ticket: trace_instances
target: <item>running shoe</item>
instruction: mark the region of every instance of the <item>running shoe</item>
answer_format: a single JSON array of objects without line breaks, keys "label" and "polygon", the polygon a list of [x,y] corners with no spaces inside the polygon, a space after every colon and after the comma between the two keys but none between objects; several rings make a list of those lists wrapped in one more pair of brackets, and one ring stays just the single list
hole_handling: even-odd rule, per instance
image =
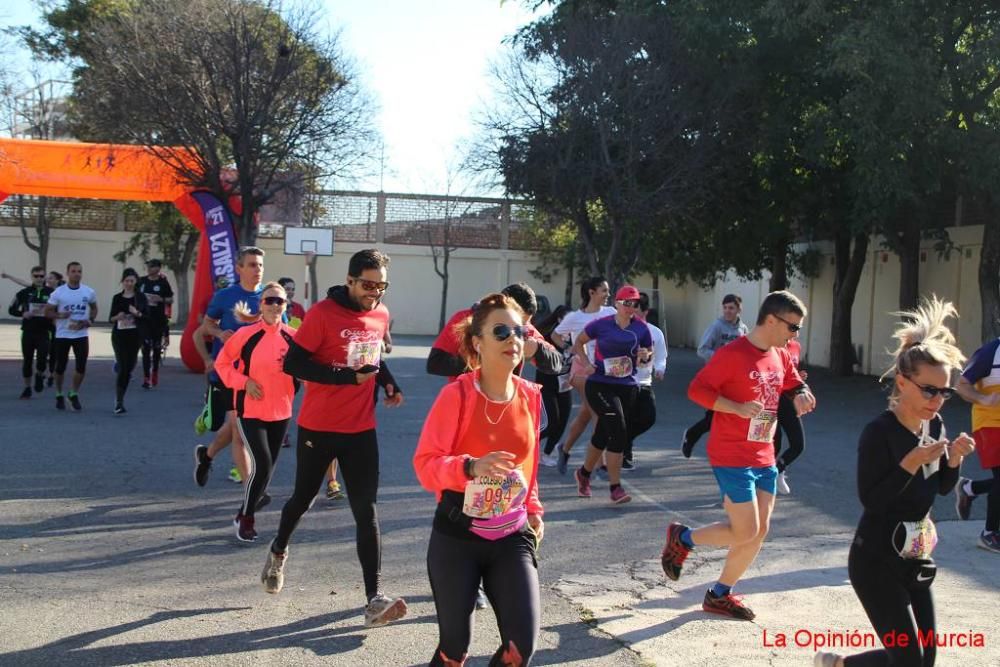
[{"label": "running shoe", "polygon": [[158,372],[157,370],[153,370],[151,374],[150,382],[152,387],[157,387],[158,385]]},{"label": "running shoe", "polygon": [[626,471],[631,471],[635,469],[634,459],[623,459],[621,470]]},{"label": "running shoe", "polygon": [[197,485],[201,487],[206,485],[212,465],[212,460],[208,455],[208,446],[198,445],[194,449],[194,455],[196,466],[194,472],[194,479]]},{"label": "running shoe", "polygon": [[556,467],[558,463],[558,458],[556,455],[548,454],[542,454],[540,461],[540,464],[545,467]]},{"label": "running shoe", "polygon": [[150,376],[144,376],[144,379],[142,384],[142,388],[147,390],[151,388],[150,380]]},{"label": "running shoe", "polygon": [[682,444],[681,449],[682,453],[685,458],[690,458],[692,454],[693,449],[695,445],[695,442],[689,440],[689,436],[688,435],[689,431],[687,428],[682,435]]},{"label": "running shoe", "polygon": [[73,394],[68,397],[71,407],[73,411],[82,411],[82,406],[78,394]]},{"label": "running shoe", "polygon": [[577,483],[578,493],[579,497],[589,498],[592,496],[591,489],[591,481],[589,477],[586,477],[582,474],[581,469],[577,469],[574,474]]},{"label": "running shoe", "polygon": [[612,504],[624,504],[631,501],[631,496],[625,491],[623,487],[619,486],[610,491],[610,497]]},{"label": "running shoe", "polygon": [[790,486],[788,484],[786,474],[784,471],[778,473],[777,480],[777,490],[779,494],[784,495],[789,495],[791,492]]},{"label": "running shoe", "polygon": [[1000,532],[996,531],[984,531],[980,535],[977,545],[979,547],[995,553],[1000,553]]},{"label": "running shoe", "polygon": [[117,403],[114,408],[113,413],[116,416],[120,416],[126,414],[127,410],[125,408],[122,403]]},{"label": "running shoe", "polygon": [[57,395],[55,400],[56,402],[56,409],[61,410],[66,410],[65,398],[61,395]]},{"label": "running shoe", "polygon": [[407,614],[407,606],[403,598],[391,598],[379,592],[369,601],[364,610],[364,625],[369,628],[382,626],[402,618]]},{"label": "running shoe", "polygon": [[336,480],[332,480],[327,484],[326,497],[329,500],[341,500],[347,497],[345,493],[344,493],[340,484]]},{"label": "running shoe", "polygon": [[36,373],[34,384],[34,393],[41,393],[44,389],[44,376]]},{"label": "running shoe", "polygon": [[972,502],[976,497],[965,492],[964,487],[969,480],[968,478],[960,477],[955,488],[956,501],[955,504],[957,514],[960,520],[968,520],[971,514],[971,510]]},{"label": "running shoe", "polygon": [[32,395],[32,391],[30,387],[24,387],[24,388],[19,398],[23,400],[26,399],[30,399]]},{"label": "running shoe", "polygon": [[265,591],[272,594],[277,594],[282,590],[284,582],[284,574],[283,570],[287,561],[288,549],[278,555],[269,548],[267,559],[261,575],[261,581],[264,586]]},{"label": "running shoe", "polygon": [[242,484],[242,478],[240,474],[238,469],[234,465],[229,472],[228,479],[233,482],[238,484]]},{"label": "running shoe", "polygon": [[236,532],[237,540],[244,542],[254,542],[257,538],[257,533],[254,528],[254,518],[241,514],[237,514],[233,522]]},{"label": "running shoe", "polygon": [[477,594],[475,605],[475,610],[486,610],[489,606],[489,601],[482,586],[480,584]]},{"label": "running shoe", "polygon": [[703,601],[703,610],[707,612],[728,616],[743,620],[751,621],[756,617],[753,611],[742,603],[741,596],[736,596],[730,593],[720,597],[716,597],[711,590],[708,590]]},{"label": "running shoe", "polygon": [[674,522],[667,527],[665,545],[661,554],[661,566],[666,576],[673,581],[677,581],[681,574],[683,564],[691,550],[679,538],[687,526]]},{"label": "running shoe", "polygon": [[558,448],[557,469],[560,474],[566,474],[568,469],[568,465],[570,454],[561,447]]},{"label": "running shoe", "polygon": [[838,654],[826,652],[817,652],[814,657],[814,667],[836,667],[837,663],[842,657]]},{"label": "running shoe", "polygon": [[272,497],[265,491],[260,497],[257,502],[255,507],[255,511],[259,511],[269,505],[272,501]]}]

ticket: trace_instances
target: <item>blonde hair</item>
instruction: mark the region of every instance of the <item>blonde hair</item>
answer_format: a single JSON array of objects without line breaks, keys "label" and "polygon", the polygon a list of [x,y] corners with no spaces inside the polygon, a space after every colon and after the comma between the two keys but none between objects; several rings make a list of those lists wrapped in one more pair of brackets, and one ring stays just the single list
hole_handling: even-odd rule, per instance
[{"label": "blonde hair", "polygon": [[[900,343],[893,354],[894,361],[891,367],[881,376],[882,380],[890,376],[894,377],[898,375],[909,376],[916,372],[918,364],[927,364],[955,369],[961,367],[965,360],[965,356],[955,344],[956,339],[944,322],[951,317],[958,318],[958,312],[951,302],[941,300],[934,294],[929,299],[925,297],[915,310],[892,313],[902,319],[892,336]],[[891,403],[898,400],[898,389],[894,383],[890,399]]]},{"label": "blonde hair", "polygon": [[[240,301],[235,304],[233,308],[234,315],[238,321],[247,324],[258,322],[262,317],[259,308],[257,313],[251,313],[248,304],[244,301]],[[272,281],[265,284],[261,292],[261,295],[270,289],[278,289],[287,297],[287,293],[282,284]]]}]

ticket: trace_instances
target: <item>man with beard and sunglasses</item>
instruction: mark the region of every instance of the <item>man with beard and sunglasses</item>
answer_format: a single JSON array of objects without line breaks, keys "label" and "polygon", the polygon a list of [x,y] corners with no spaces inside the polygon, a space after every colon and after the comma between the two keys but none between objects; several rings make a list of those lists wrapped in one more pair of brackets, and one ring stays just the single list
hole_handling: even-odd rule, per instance
[{"label": "man with beard and sunglasses", "polygon": [[379,461],[373,381],[385,390],[384,404],[392,408],[401,405],[404,398],[381,355],[382,342],[390,321],[389,310],[380,302],[389,286],[387,275],[389,257],[375,248],[357,252],[350,258],[346,283],[329,288],[326,298],[312,307],[289,347],[284,363],[285,372],[305,382],[305,393],[297,423],[296,470],[294,492],[283,508],[278,532],[270,547],[261,578],[266,592],[278,594],[283,587],[290,538],[303,514],[309,509],[331,462],[338,459],[357,529],[357,549],[362,569],[366,598],[364,615],[365,627],[381,626],[404,617],[407,609],[404,599],[387,597],[381,590],[381,539],[376,507],[379,473]]}]

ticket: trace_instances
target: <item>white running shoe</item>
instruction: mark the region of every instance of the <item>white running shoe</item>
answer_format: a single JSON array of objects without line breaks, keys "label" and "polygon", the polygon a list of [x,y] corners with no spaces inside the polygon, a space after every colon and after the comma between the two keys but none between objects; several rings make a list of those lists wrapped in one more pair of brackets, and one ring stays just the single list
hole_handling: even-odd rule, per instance
[{"label": "white running shoe", "polygon": [[789,495],[791,492],[790,486],[788,484],[786,475],[787,474],[783,471],[778,474],[777,479],[777,490],[779,494],[784,495]]},{"label": "white running shoe", "polygon": [[546,454],[543,453],[540,460],[540,464],[545,467],[556,467],[558,462],[558,458],[554,455]]},{"label": "white running shoe", "polygon": [[367,628],[382,626],[402,618],[407,614],[407,606],[403,598],[391,598],[379,592],[364,608],[364,624]]}]

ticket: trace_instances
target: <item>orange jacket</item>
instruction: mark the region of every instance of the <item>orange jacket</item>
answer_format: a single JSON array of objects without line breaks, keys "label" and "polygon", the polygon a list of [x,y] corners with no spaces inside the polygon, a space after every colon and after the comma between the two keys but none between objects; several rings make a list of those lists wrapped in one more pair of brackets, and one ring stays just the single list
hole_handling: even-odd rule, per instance
[{"label": "orange jacket", "polygon": [[[423,488],[436,494],[439,501],[443,490],[463,492],[468,481],[464,471],[464,461],[470,457],[462,452],[462,438],[469,425],[477,392],[474,383],[479,374],[470,372],[462,375],[441,389],[424,423],[414,456],[413,462],[417,477]],[[538,496],[537,477],[539,454],[539,428],[541,416],[541,396],[539,386],[514,375],[515,390],[527,398],[534,421],[534,448],[524,467],[525,474],[529,474],[527,508],[528,514],[543,515],[543,508]]]},{"label": "orange jacket", "polygon": [[[278,421],[291,418],[294,393],[294,379],[282,371],[283,361],[296,330],[281,322],[271,326],[262,321],[242,327],[229,338],[221,349],[215,362],[214,367],[222,382],[234,392],[234,409],[239,417],[259,419],[265,421]],[[253,399],[245,390],[247,381],[252,378],[263,389],[263,399]]]}]

